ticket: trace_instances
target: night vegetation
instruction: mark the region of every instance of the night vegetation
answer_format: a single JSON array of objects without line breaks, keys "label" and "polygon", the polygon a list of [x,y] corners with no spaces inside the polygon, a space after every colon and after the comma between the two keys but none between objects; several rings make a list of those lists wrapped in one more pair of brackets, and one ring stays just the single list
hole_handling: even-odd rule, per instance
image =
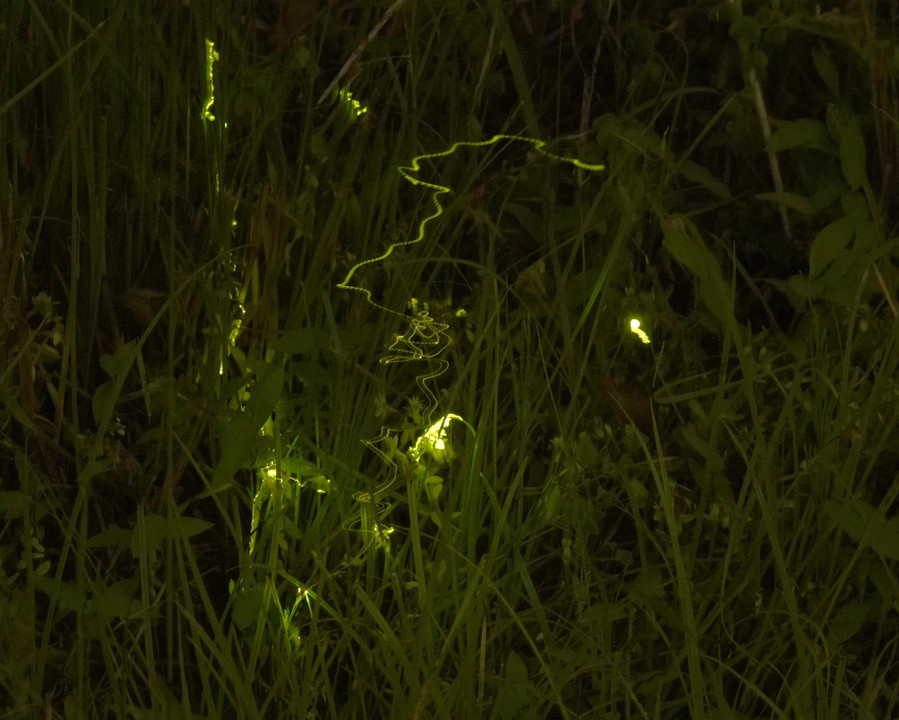
[{"label": "night vegetation", "polygon": [[0,718],[351,718],[536,720],[893,718],[899,714],[899,310],[899,43],[899,1],[601,0],[169,0],[61,3],[5,0],[0,27]]}]

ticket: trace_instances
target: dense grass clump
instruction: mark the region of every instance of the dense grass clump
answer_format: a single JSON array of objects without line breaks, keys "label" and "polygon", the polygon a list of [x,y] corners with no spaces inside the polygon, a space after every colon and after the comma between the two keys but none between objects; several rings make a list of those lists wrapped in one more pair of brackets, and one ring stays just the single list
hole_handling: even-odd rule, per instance
[{"label": "dense grass clump", "polygon": [[11,0],[0,18],[0,707],[2,718],[376,718],[607,719],[890,718],[899,713],[899,454],[897,170],[899,166],[896,3],[705,3],[464,0],[208,0],[55,4]]}]

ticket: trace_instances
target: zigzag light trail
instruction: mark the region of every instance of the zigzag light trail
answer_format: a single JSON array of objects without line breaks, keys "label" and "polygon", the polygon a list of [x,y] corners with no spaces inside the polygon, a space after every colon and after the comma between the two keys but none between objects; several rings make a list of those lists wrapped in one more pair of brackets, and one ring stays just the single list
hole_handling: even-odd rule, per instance
[{"label": "zigzag light trail", "polygon": [[[375,301],[370,290],[353,282],[354,275],[363,267],[385,261],[399,248],[414,246],[424,240],[428,224],[442,215],[444,210],[440,197],[453,191],[449,187],[415,177],[422,171],[421,162],[450,156],[461,148],[484,148],[503,140],[525,142],[545,157],[593,172],[605,170],[605,165],[587,163],[578,159],[558,155],[545,149],[546,141],[514,135],[497,134],[487,141],[457,141],[445,150],[414,157],[408,166],[400,166],[396,169],[410,184],[430,189],[434,212],[421,220],[415,238],[390,244],[381,255],[359,262],[350,269],[338,288],[363,294],[369,304],[386,313],[402,317],[408,321],[409,329],[403,334],[395,336],[386,356],[380,360],[384,364],[417,361],[424,361],[433,367],[417,376],[415,381],[428,403],[422,415],[428,437],[444,438],[448,424],[453,420],[462,421],[473,434],[473,428],[458,415],[447,414],[437,423],[432,423],[432,418],[438,404],[436,396],[427,384],[447,371],[449,364],[438,357],[453,340],[447,333],[449,326],[430,317],[427,305],[412,298],[409,304],[411,315],[385,306]],[[379,501],[395,484],[398,474],[395,461],[376,446],[398,430],[382,426],[380,434],[374,440],[363,440],[364,444],[390,466],[389,477],[374,490],[357,492],[353,497],[362,504],[361,519],[346,523],[347,530],[359,525],[367,540],[360,556],[373,544],[388,550],[387,538],[393,529],[379,520],[385,509]],[[418,461],[422,453],[419,442],[415,445]]]}]

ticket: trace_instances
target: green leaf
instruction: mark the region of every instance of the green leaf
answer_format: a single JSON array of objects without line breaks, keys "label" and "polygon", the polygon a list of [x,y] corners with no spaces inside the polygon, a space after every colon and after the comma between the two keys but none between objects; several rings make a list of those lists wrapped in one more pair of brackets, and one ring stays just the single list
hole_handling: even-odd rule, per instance
[{"label": "green leaf", "polygon": [[860,223],[868,217],[867,210],[867,201],[863,192],[842,192],[840,195],[840,206],[844,215],[849,216],[854,216],[857,222]]},{"label": "green leaf", "polygon": [[523,230],[529,234],[533,240],[539,235],[542,224],[541,218],[534,212],[524,205],[519,203],[510,202],[505,205],[505,211],[517,219]]},{"label": "green leaf", "polygon": [[818,178],[818,186],[811,198],[811,202],[816,212],[820,212],[829,208],[837,202],[845,192],[845,185],[841,177],[835,172],[834,172]]},{"label": "green leaf", "polygon": [[668,154],[667,147],[664,139],[649,127],[642,124],[634,123],[625,128],[623,135],[625,141],[638,148],[648,155],[660,158],[665,158]]},{"label": "green leaf", "polygon": [[577,206],[557,206],[555,210],[554,230],[558,233],[565,233],[579,227],[582,221],[583,210]]},{"label": "green leaf", "polygon": [[729,34],[733,39],[751,44],[755,44],[759,39],[761,35],[761,27],[755,17],[744,15],[734,20],[729,29]]},{"label": "green leaf", "polygon": [[256,374],[256,381],[253,386],[250,398],[247,403],[246,410],[257,424],[256,429],[260,428],[274,410],[283,390],[285,375],[283,369],[270,363],[260,362],[251,368]]},{"label": "green leaf", "polygon": [[573,308],[579,306],[588,301],[594,288],[602,277],[603,267],[588,267],[583,273],[576,274],[565,286],[565,290],[569,306]]},{"label": "green leaf", "polygon": [[663,243],[665,247],[679,263],[687,267],[698,279],[700,295],[705,305],[725,328],[734,329],[733,300],[729,285],[724,281],[719,265],[713,255],[705,246],[695,225],[685,215],[675,214],[662,217],[661,222],[664,238]]},{"label": "green leaf", "polygon": [[782,205],[806,215],[813,215],[815,211],[812,201],[798,194],[787,192],[771,192],[769,193],[761,193],[754,195],[757,199],[770,202],[777,205]]},{"label": "green leaf", "polygon": [[89,612],[98,616],[108,618],[129,618],[137,615],[144,610],[143,603],[129,594],[124,594],[111,589],[107,590],[94,596],[89,603]]},{"label": "green leaf", "polygon": [[809,275],[817,290],[819,296],[835,304],[845,307],[851,307],[859,293],[861,281],[868,261],[868,252],[874,245],[876,238],[876,229],[865,208],[859,208],[838,219],[821,230],[813,241],[809,257]]},{"label": "green leaf", "polygon": [[439,497],[442,491],[444,481],[440,476],[432,475],[425,480],[425,490],[430,504],[437,505]]},{"label": "green leaf", "polygon": [[819,75],[831,93],[835,97],[840,95],[839,80],[839,72],[829,53],[821,49],[812,49],[812,55],[813,63]]},{"label": "green leaf", "polygon": [[306,478],[306,481],[319,493],[327,493],[331,488],[330,479],[324,475],[319,474]]},{"label": "green leaf", "polygon": [[112,417],[119,394],[119,389],[115,381],[110,381],[101,384],[96,389],[92,398],[92,410],[95,423],[99,426],[104,425]]},{"label": "green leaf", "polygon": [[264,599],[264,586],[259,585],[253,587],[248,590],[239,592],[234,598],[233,613],[233,617],[235,624],[240,630],[244,630],[250,626],[259,616],[263,609]]},{"label": "green leaf", "polygon": [[640,570],[638,575],[633,582],[628,593],[636,605],[643,607],[651,607],[660,600],[664,598],[664,592],[661,569],[655,565],[645,565]]},{"label": "green leaf", "polygon": [[662,218],[662,228],[664,236],[664,245],[678,263],[683,265],[701,280],[707,279],[712,273],[711,264],[708,251],[702,242],[691,231],[692,224],[684,215],[671,215]]},{"label": "green leaf", "polygon": [[198,518],[186,516],[178,516],[172,524],[174,528],[173,536],[182,539],[186,539],[199,534],[213,527],[213,523]]},{"label": "green leaf", "polygon": [[280,461],[280,466],[283,471],[300,479],[305,479],[309,477],[321,474],[322,468],[316,464],[299,457],[283,457]]},{"label": "green leaf", "polygon": [[866,152],[865,141],[855,116],[853,114],[843,126],[840,138],[840,156],[842,172],[852,190],[858,190],[866,181]]},{"label": "green leaf", "polygon": [[550,524],[554,522],[558,514],[561,500],[561,491],[557,484],[553,483],[552,487],[548,491],[543,493],[543,504],[545,523]]},{"label": "green leaf", "polygon": [[768,142],[768,146],[771,151],[777,152],[797,147],[805,147],[814,148],[831,152],[836,149],[825,125],[819,121],[807,118],[802,118],[794,121],[785,121],[779,122],[776,129],[772,134]]},{"label": "green leaf", "polygon": [[136,599],[124,595],[113,593],[105,593],[95,598],[94,598],[90,605],[91,612],[101,617],[114,618],[126,618],[135,616],[143,609],[142,604]]},{"label": "green leaf", "polygon": [[134,558],[146,557],[161,546],[165,539],[173,534],[170,523],[162,516],[155,514],[150,514],[139,518],[131,538],[131,551]]},{"label": "green leaf", "polygon": [[83,613],[87,605],[88,595],[83,589],[73,584],[61,581],[55,578],[38,575],[34,575],[34,584],[36,588],[47,595],[58,603],[61,609],[79,614]]},{"label": "green leaf", "polygon": [[865,624],[876,622],[881,616],[883,609],[883,600],[878,594],[871,594],[863,600],[850,600],[841,607],[829,625],[829,641],[835,644],[841,644],[849,640],[857,634]]},{"label": "green leaf", "polygon": [[31,506],[31,498],[25,493],[18,491],[0,491],[0,516],[10,519],[21,518],[27,513]]},{"label": "green leaf", "polygon": [[130,539],[131,552],[135,558],[145,556],[159,548],[165,540],[169,538],[186,539],[203,532],[212,527],[212,523],[201,519],[187,516],[176,517],[172,522],[157,514],[148,514],[139,519]]},{"label": "green leaf", "polygon": [[614,622],[623,619],[627,617],[627,611],[622,603],[616,603],[596,602],[588,607],[581,616],[580,621],[583,624],[598,632],[608,633],[611,629]]},{"label": "green leaf", "polygon": [[692,161],[687,161],[684,165],[681,174],[688,180],[697,183],[708,190],[716,196],[725,200],[731,200],[732,196],[726,184],[713,175],[706,167]]},{"label": "green leaf", "polygon": [[[25,410],[18,401],[18,399],[7,393],[0,390],[0,405],[3,409],[5,414],[12,417],[25,429],[36,435],[43,431],[38,429],[34,421],[34,417],[32,413]],[[7,370],[11,370],[14,366],[7,366]]]},{"label": "green leaf", "polygon": [[664,139],[647,126],[628,116],[621,118],[611,113],[607,113],[602,115],[594,121],[593,128],[597,134],[597,140],[602,148],[626,148],[631,153],[635,148],[645,154],[660,158],[665,157],[668,153]]},{"label": "green leaf", "polygon": [[846,308],[852,307],[860,293],[861,280],[865,267],[865,261],[862,255],[853,251],[848,251],[837,259],[830,271],[824,275],[821,282],[820,297],[836,305]]},{"label": "green leaf", "polygon": [[129,545],[132,534],[132,530],[122,528],[114,524],[105,530],[89,538],[87,543],[89,547],[124,547]]},{"label": "green leaf", "polygon": [[582,431],[579,435],[574,454],[577,462],[582,468],[589,469],[596,467],[599,463],[601,459],[600,454],[588,433]]},{"label": "green leaf", "polygon": [[112,355],[102,355],[99,360],[101,368],[114,380],[129,370],[138,353],[135,342],[127,342],[117,347]]},{"label": "green leaf", "polygon": [[328,345],[328,333],[320,328],[299,326],[286,331],[278,340],[275,345],[275,352],[288,355],[301,354],[314,354]]},{"label": "green leaf", "polygon": [[99,458],[89,462],[87,466],[83,468],[78,477],[78,484],[86,484],[95,477],[99,476],[109,471],[113,467],[113,462],[111,458]]},{"label": "green leaf", "polygon": [[326,387],[333,383],[334,377],[332,372],[316,361],[295,361],[291,363],[291,370],[296,378],[304,383],[307,389],[313,392],[317,389],[322,386]]},{"label": "green leaf", "polygon": [[522,716],[523,709],[532,701],[532,691],[526,666],[519,656],[514,651],[510,651],[505,664],[505,674],[497,700],[502,720],[519,720]]},{"label": "green leaf", "polygon": [[207,492],[214,493],[226,488],[236,472],[250,462],[260,429],[270,416],[280,398],[284,385],[284,371],[279,367],[261,361],[249,369],[256,371],[256,379],[249,390],[249,397],[243,411],[226,410],[221,413],[219,430],[220,442],[220,456],[213,475],[213,487]]},{"label": "green leaf", "polygon": [[812,299],[819,297],[820,293],[820,283],[811,281],[802,274],[798,274],[789,278],[786,284],[788,290],[801,298]]},{"label": "green leaf", "polygon": [[866,542],[878,555],[894,560],[899,560],[899,517],[895,517],[890,520],[885,519],[873,506],[861,500],[850,498],[840,500],[830,499],[824,502],[824,512],[835,521],[838,527],[858,543]]},{"label": "green leaf", "polygon": [[835,259],[841,255],[849,246],[852,240],[855,222],[849,217],[844,216],[825,226],[813,240],[809,255],[809,275],[813,281],[818,279],[828,269]]}]

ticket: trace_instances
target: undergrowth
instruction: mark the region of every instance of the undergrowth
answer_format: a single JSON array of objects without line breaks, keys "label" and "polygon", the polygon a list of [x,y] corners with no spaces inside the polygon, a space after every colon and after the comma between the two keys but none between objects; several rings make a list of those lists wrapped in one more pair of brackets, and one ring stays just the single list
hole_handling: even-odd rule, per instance
[{"label": "undergrowth", "polygon": [[897,480],[897,216],[897,2],[663,3],[401,0],[373,2],[185,2],[46,4],[12,0],[2,18],[0,222],[0,718],[92,718],[890,718],[899,713],[899,484]]}]

